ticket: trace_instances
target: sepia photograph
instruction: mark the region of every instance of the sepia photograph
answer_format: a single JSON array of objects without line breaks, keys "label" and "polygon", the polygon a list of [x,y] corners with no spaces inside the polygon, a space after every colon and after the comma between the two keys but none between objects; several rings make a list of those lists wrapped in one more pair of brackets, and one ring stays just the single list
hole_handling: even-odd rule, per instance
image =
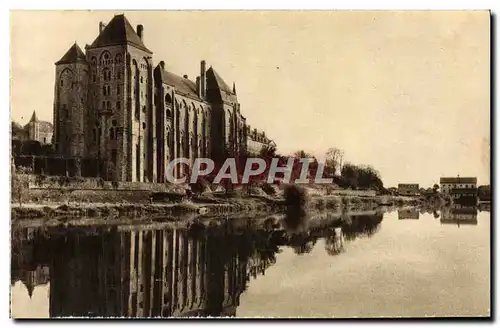
[{"label": "sepia photograph", "polygon": [[295,319],[465,318],[492,319],[492,193],[491,189],[492,13],[487,10],[222,10],[11,10],[10,15],[10,313],[12,319],[67,318],[169,318]]}]

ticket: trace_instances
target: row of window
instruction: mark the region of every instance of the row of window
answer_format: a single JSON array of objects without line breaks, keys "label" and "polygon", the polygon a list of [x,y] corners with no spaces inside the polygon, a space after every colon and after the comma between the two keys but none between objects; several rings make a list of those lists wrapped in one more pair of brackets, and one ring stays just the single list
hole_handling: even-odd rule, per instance
[{"label": "row of window", "polygon": [[[105,52],[101,54],[99,62],[101,66],[102,65],[121,64],[123,61],[123,55],[119,53],[115,56],[114,61],[111,57],[111,55],[109,52]],[[96,65],[97,67],[97,59],[96,57],[92,57],[91,61],[91,65],[95,67]]]},{"label": "row of window", "polygon": [[[102,101],[102,107],[101,105],[102,110],[106,109],[107,110],[111,110],[111,105],[110,101]],[[118,101],[116,103],[116,109],[119,110],[121,109],[121,103],[122,102]]]},{"label": "row of window", "polygon": [[[103,96],[107,96],[111,95],[111,93],[110,86],[108,85],[104,85],[102,88],[102,90]],[[118,86],[116,91],[117,95],[120,95],[121,93],[121,88],[122,87]]]}]

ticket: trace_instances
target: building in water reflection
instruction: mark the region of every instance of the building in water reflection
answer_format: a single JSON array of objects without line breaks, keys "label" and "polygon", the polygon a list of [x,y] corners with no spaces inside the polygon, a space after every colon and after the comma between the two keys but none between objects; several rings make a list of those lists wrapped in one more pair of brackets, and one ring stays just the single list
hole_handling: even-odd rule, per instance
[{"label": "building in water reflection", "polygon": [[276,261],[276,255],[284,244],[300,254],[310,252],[319,239],[325,239],[325,251],[331,255],[339,255],[345,251],[345,241],[350,242],[363,236],[370,237],[379,229],[382,213],[367,215],[355,215],[339,220],[319,220],[317,224],[295,235],[280,229],[238,228],[228,223],[217,226],[170,229],[154,229],[150,226],[93,227],[77,228],[13,229],[12,246],[12,284],[20,280],[32,291],[35,285],[50,282],[49,293],[49,317],[97,317],[162,317],[203,316],[235,316],[241,294],[245,291],[250,280],[264,274]]},{"label": "building in water reflection", "polygon": [[419,213],[418,209],[414,208],[410,209],[404,209],[398,210],[398,219],[401,220],[411,219],[414,220],[418,220],[419,218],[420,213]]},{"label": "building in water reflection", "polygon": [[19,265],[13,265],[12,283],[21,279],[26,286],[44,283],[50,278],[50,317],[85,316],[123,317],[192,316],[234,316],[239,302],[239,298],[251,276],[263,274],[268,267],[274,263],[273,257],[250,247],[245,236],[230,234],[219,231],[198,234],[185,229],[151,230],[137,227],[129,230],[86,231],[63,232],[59,235],[51,233],[49,238],[40,237],[27,244],[27,239],[17,238],[18,248],[30,249],[33,254],[23,254],[18,251],[14,261]]},{"label": "building in water reflection", "polygon": [[453,204],[450,208],[445,209],[441,211],[441,218],[440,220],[441,224],[456,224],[459,226],[462,224],[466,224],[477,225],[477,219],[478,213],[477,215],[478,210],[477,206],[465,206],[457,204]]}]

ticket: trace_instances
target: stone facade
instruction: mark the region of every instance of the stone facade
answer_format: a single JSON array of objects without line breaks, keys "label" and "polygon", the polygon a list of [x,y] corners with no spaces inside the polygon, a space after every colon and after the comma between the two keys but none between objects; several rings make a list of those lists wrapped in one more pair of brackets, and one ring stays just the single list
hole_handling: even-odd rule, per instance
[{"label": "stone facade", "polygon": [[420,191],[419,188],[419,184],[398,184],[398,194],[404,196],[414,196],[419,195]]},{"label": "stone facade", "polygon": [[53,127],[52,123],[44,121],[39,120],[37,116],[35,111],[34,111],[30,120],[23,128],[22,130],[18,131],[15,136],[13,134],[13,140],[16,136],[16,139],[24,141],[27,140],[32,140],[40,142],[42,145],[47,144],[51,144],[53,135]]},{"label": "stone facade", "polygon": [[[246,120],[241,114],[234,84],[232,90],[211,66],[207,70],[205,61],[200,62],[200,74],[194,83],[186,76],[182,77],[167,71],[164,60],[154,67],[153,54],[144,44],[144,28],[140,24],[135,31],[123,15],[116,15],[107,25],[100,23],[98,36],[92,44],[85,47],[85,53],[75,43],[56,65],[56,76],[54,110],[55,146],[58,153],[67,156],[95,158],[106,161],[112,169],[112,178],[119,181],[166,182],[166,168],[172,159],[182,157],[189,158],[191,165],[196,157],[210,157],[220,164],[226,157],[237,157],[246,153],[247,141]],[[185,174],[185,167],[180,166],[175,169],[174,176],[179,177]]]},{"label": "stone facade", "polygon": [[272,147],[276,147],[275,143],[270,139],[266,135],[264,131],[259,131],[255,129],[252,130],[250,126],[247,126],[246,130],[247,132],[247,150],[250,155],[259,155],[262,150],[266,147],[270,146]]}]

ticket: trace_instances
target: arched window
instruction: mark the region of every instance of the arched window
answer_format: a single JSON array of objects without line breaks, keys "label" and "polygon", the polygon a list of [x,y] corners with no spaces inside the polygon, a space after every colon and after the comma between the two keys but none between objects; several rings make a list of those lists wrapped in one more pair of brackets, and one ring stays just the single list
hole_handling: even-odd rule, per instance
[{"label": "arched window", "polygon": [[106,96],[107,94],[107,90],[106,86],[103,86],[102,89],[103,95]]},{"label": "arched window", "polygon": [[170,95],[171,94],[167,94],[165,97],[165,104],[169,105],[170,107],[172,104],[172,99]]},{"label": "arched window", "polygon": [[106,68],[106,69],[103,70],[103,80],[105,81],[109,81],[110,71],[110,70]]},{"label": "arched window", "polygon": [[170,109],[167,109],[166,112],[166,117],[170,119],[172,115],[172,113]]},{"label": "arched window", "polygon": [[119,64],[122,63],[122,53],[121,55],[120,53],[116,55],[115,58],[115,64]]},{"label": "arched window", "polygon": [[111,57],[109,52],[107,51],[106,51],[102,53],[100,57],[100,65],[109,65],[111,61],[110,59]]},{"label": "arched window", "polygon": [[102,101],[102,109],[104,110],[106,107],[106,102],[104,101]]},{"label": "arched window", "polygon": [[97,66],[97,58],[94,56],[93,58],[92,56],[91,63],[93,67]]}]

